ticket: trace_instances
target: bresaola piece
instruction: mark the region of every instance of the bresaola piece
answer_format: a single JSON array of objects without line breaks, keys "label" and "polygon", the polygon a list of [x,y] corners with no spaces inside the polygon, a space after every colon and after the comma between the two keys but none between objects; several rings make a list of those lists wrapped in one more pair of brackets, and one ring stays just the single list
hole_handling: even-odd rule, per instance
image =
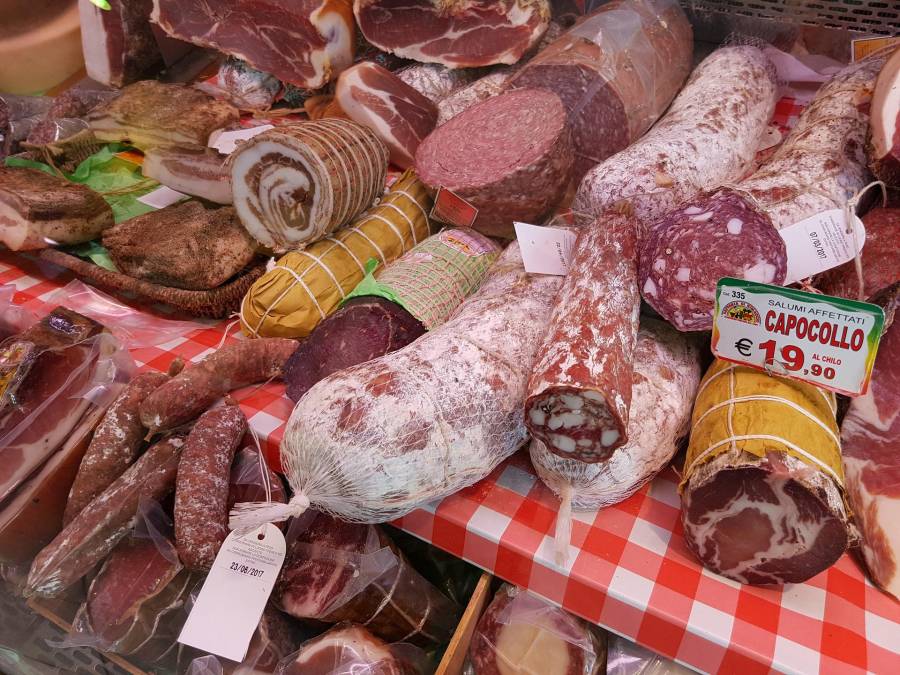
[{"label": "bresaola piece", "polygon": [[370,62],[363,62],[344,71],[339,78],[335,90],[335,99],[342,110],[349,118],[371,129],[389,149],[391,162],[402,169],[407,169],[413,164],[415,152],[424,137],[432,131],[437,121],[437,109],[432,101],[385,68]]},{"label": "bresaola piece", "polygon": [[446,642],[453,633],[458,617],[458,608],[412,568],[380,527],[343,522],[319,513],[291,546],[274,594],[278,607],[294,617],[328,622],[349,621],[360,623],[384,640],[411,642],[425,647]]},{"label": "bresaola piece", "polygon": [[892,56],[886,61],[877,78],[872,98],[870,127],[868,148],[869,166],[874,175],[891,187],[900,189],[900,50],[894,50]]},{"label": "bresaola piece", "polygon": [[637,334],[640,303],[637,281],[637,233],[631,216],[609,213],[603,217],[603,223],[582,232],[571,267],[584,271],[579,283],[564,283],[528,383],[524,417],[531,435],[560,457],[593,463],[608,459],[613,451],[627,442],[632,380],[632,357]]},{"label": "bresaola piece", "polygon": [[103,9],[90,0],[78,0],[83,52],[88,77],[103,84],[118,88],[133,82],[163,66],[163,58],[151,27],[149,19],[153,4],[152,0],[131,0],[109,3],[109,7]]},{"label": "bresaola piece", "polygon": [[[558,517],[563,518],[568,511],[566,500],[570,500],[572,508],[594,510],[625,500],[651,479],[671,461],[681,440],[688,432],[691,411],[701,374],[699,343],[690,336],[680,333],[663,322],[644,317],[638,334],[633,358],[632,387],[627,443],[612,451],[606,461],[590,464],[573,459],[564,459],[551,452],[538,440],[533,440],[530,447],[531,460],[541,479],[564,501]],[[562,523],[557,532],[571,531]],[[557,544],[569,546],[568,540]]]},{"label": "bresaola piece", "polygon": [[469,648],[469,659],[475,675],[595,675],[604,666],[606,647],[600,632],[585,621],[519,588],[503,585],[479,620]]},{"label": "bresaola piece", "polygon": [[648,303],[679,330],[698,331],[711,329],[716,283],[725,275],[764,283],[783,284],[787,270],[787,252],[778,230],[823,211],[843,208],[848,200],[869,181],[865,153],[865,136],[868,123],[868,106],[875,80],[886,57],[874,55],[844,68],[819,90],[812,104],[804,111],[790,135],[770,159],[751,176],[735,184],[688,200],[655,224],[642,248],[640,265],[641,293]]},{"label": "bresaola piece", "polygon": [[103,230],[113,225],[113,212],[104,199],[90,188],[38,170],[29,168],[0,168],[0,244],[13,251],[45,248],[50,246],[82,243],[97,238]]},{"label": "bresaola piece", "polygon": [[381,49],[416,61],[437,63],[456,68],[516,63],[543,35],[551,19],[548,0],[388,0],[354,0],[354,12],[359,26],[367,40]]},{"label": "bresaola piece", "polygon": [[185,3],[180,0],[153,0],[152,20],[171,36],[239,57],[256,68],[277,77],[281,81],[312,89],[324,86],[352,63],[356,40],[351,0],[295,0],[291,2],[280,0],[209,0],[199,3]]},{"label": "bresaola piece", "polygon": [[210,148],[201,148],[155,147],[145,151],[144,161],[142,165],[143,175],[177,191],[220,204],[231,204],[233,200],[231,178],[231,173],[225,164],[227,157]]},{"label": "bresaola piece", "polygon": [[362,625],[342,624],[305,643],[301,649],[280,665],[277,675],[334,675],[348,673],[356,675],[421,675],[419,668],[402,653],[374,635]]},{"label": "bresaola piece", "polygon": [[842,452],[848,500],[853,510],[862,535],[861,549],[873,582],[900,600],[900,483],[900,324],[895,320],[900,303],[899,288],[895,288],[892,300],[886,310],[886,317],[895,319],[881,339],[872,376],[867,393],[852,400],[841,427]]},{"label": "bresaola piece", "polygon": [[193,87],[163,83],[152,80],[143,80],[124,88],[118,97],[109,102],[94,109],[87,115],[87,119],[97,139],[105,142],[129,142],[142,150],[157,146],[193,146],[206,147],[211,133],[239,121],[239,111],[228,103],[215,99]]},{"label": "bresaola piece", "polygon": [[568,113],[575,151],[575,178],[580,179],[590,168],[626,147],[643,135],[670,104],[690,71],[693,44],[691,27],[676,0],[615,0],[604,5],[563,34],[525,65],[509,82],[510,87],[545,88],[559,95]]},{"label": "bresaola piece", "polygon": [[563,105],[555,94],[542,90],[521,89],[488,99],[464,111],[433,131],[417,149],[415,161],[416,171],[423,182],[435,189],[443,186],[479,210],[472,227],[489,236],[513,238],[513,221],[537,222],[557,205],[567,189],[571,175],[573,156],[570,134]]}]

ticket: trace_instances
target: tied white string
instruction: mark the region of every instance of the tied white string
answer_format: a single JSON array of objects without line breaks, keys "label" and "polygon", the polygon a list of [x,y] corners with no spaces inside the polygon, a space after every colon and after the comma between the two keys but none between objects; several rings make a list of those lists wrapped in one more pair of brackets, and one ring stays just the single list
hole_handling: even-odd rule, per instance
[{"label": "tied white string", "polygon": [[216,347],[216,351],[217,350],[221,349],[224,345],[231,331],[235,326],[240,324],[240,313],[232,313],[229,318],[233,319],[227,324],[219,342]]},{"label": "tied white string", "polygon": [[859,247],[856,235],[856,212],[859,202],[869,189],[875,186],[880,186],[882,193],[882,206],[887,206],[887,191],[885,183],[879,180],[875,180],[862,188],[848,200],[845,206],[845,220],[847,224],[847,228],[846,233],[851,235],[854,248],[854,263],[858,284],[857,299],[863,302],[866,298],[865,293],[862,263]]},{"label": "tied white string", "polygon": [[230,513],[229,528],[238,532],[239,536],[253,531],[269,523],[283,522],[292,517],[297,517],[306,512],[310,505],[309,499],[303,493],[298,493],[286,504],[275,502],[245,502],[236,504]]}]

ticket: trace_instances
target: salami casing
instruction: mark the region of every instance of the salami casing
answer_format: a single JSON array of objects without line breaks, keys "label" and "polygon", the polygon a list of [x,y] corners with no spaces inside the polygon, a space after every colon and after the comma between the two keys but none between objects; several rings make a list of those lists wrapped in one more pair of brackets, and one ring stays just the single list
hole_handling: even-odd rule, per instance
[{"label": "salami casing", "polygon": [[295,495],[288,508],[251,505],[232,511],[231,527],[244,527],[301,512],[311,504],[348,521],[378,523],[400,517],[423,503],[442,497],[480,480],[524,443],[527,435],[522,414],[526,383],[561,277],[526,274],[518,244],[514,241],[495,263],[479,290],[462,304],[447,322],[403,349],[334,374],[314,385],[293,409],[281,446],[282,464]]},{"label": "salami casing", "polygon": [[550,320],[550,329],[545,336],[529,381],[525,406],[525,422],[533,436],[543,442],[550,451],[562,457],[593,463],[607,459],[614,449],[625,443],[631,394],[632,357],[638,326],[640,299],[637,283],[637,246],[633,218],[610,212],[603,225],[584,231],[570,267],[591,272],[591,283],[564,283]]},{"label": "salami casing", "polygon": [[768,162],[744,181],[687,201],[655,224],[642,247],[640,265],[641,291],[646,302],[680,330],[695,331],[711,329],[716,282],[726,276],[773,284],[783,284],[787,268],[786,248],[777,231],[822,211],[844,207],[847,201],[868,182],[865,148],[869,104],[874,83],[885,57],[877,54],[844,68],[822,87],[811,105],[805,110],[791,134]]},{"label": "salami casing", "polygon": [[571,459],[563,459],[550,452],[539,440],[533,440],[530,447],[530,456],[539,476],[561,499],[570,498],[572,507],[578,509],[595,509],[617,503],[629,497],[667,465],[675,453],[679,442],[687,434],[691,411],[701,374],[699,344],[691,338],[675,330],[663,322],[643,318],[634,353],[631,412],[628,428],[628,442],[614,451],[605,462],[591,464]]}]

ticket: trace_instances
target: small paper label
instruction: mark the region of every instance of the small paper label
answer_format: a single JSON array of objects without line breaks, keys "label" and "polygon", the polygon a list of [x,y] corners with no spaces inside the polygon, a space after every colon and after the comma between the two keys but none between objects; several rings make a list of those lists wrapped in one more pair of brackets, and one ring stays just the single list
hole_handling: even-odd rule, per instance
[{"label": "small paper label", "polygon": [[231,531],[223,544],[204,583],[199,595],[178,638],[178,642],[238,662],[244,659],[284,560],[286,549],[284,536],[274,524],[267,524],[243,536]]},{"label": "small paper label", "polygon": [[235,130],[226,131],[222,130],[218,130],[212,133],[208,142],[208,146],[215,149],[221,153],[227,155],[233,153],[239,142],[247,140],[256,136],[264,132],[275,127],[270,124],[263,124],[263,125]]},{"label": "small paper label", "polygon": [[810,383],[849,396],[858,396],[866,392],[884,323],[884,311],[876,305],[732,278],[722,278],[717,287],[711,350],[718,358]]},{"label": "small paper label", "polygon": [[900,35],[893,37],[876,37],[855,39],[851,41],[851,58],[852,62],[856,62],[877,51],[885,47],[900,46]]},{"label": "small paper label", "polygon": [[441,187],[438,191],[429,217],[444,223],[460,227],[472,227],[478,215],[478,209],[448,189]]},{"label": "small paper label", "polygon": [[186,198],[188,196],[165,186],[163,186],[136,199],[138,201],[156,209],[161,209],[172,205]]},{"label": "small paper label", "polygon": [[567,229],[538,226],[515,221],[514,225],[526,272],[538,274],[547,274],[565,276],[568,272],[573,249],[577,236],[576,232]]},{"label": "small paper label", "polygon": [[779,232],[786,245],[788,267],[784,284],[787,285],[838,266],[854,258],[857,252],[861,252],[865,242],[865,229],[863,223],[857,216],[853,216],[856,235],[856,249],[854,246],[852,233],[848,231],[844,209],[832,209],[805,219],[783,229]]}]

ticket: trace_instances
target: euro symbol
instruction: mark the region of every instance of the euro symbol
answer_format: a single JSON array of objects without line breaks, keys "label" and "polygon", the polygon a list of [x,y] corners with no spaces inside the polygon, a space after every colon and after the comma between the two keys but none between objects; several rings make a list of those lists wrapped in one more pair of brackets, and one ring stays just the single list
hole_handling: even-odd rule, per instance
[{"label": "euro symbol", "polygon": [[748,357],[751,355],[751,350],[753,346],[753,342],[749,338],[744,338],[739,340],[735,343],[735,347],[739,353],[743,356]]}]

